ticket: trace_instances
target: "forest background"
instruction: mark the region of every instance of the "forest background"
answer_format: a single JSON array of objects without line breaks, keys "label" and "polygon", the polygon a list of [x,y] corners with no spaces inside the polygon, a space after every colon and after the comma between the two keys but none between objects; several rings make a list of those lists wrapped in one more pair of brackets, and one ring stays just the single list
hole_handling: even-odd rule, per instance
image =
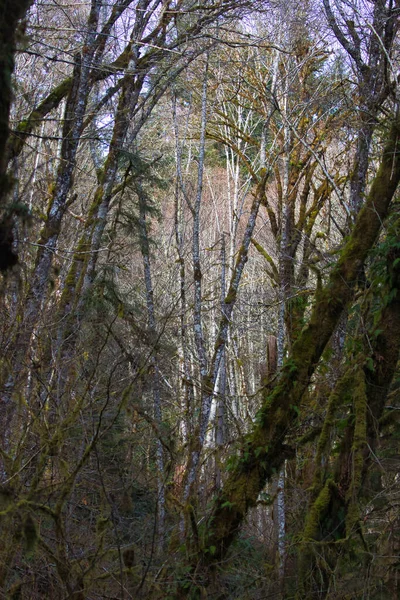
[{"label": "forest background", "polygon": [[0,413],[0,599],[201,598],[235,599],[398,599],[400,591],[399,445],[400,249],[399,178],[399,0],[308,0],[304,2],[211,0],[1,0],[0,5]]}]

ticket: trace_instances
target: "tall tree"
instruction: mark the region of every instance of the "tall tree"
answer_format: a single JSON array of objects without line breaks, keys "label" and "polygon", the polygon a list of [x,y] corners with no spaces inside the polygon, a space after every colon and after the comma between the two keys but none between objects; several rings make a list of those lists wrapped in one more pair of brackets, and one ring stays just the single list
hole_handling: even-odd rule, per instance
[{"label": "tall tree", "polygon": [[[13,246],[13,224],[12,220],[15,209],[7,210],[7,199],[12,187],[12,180],[7,174],[6,144],[9,138],[9,119],[12,100],[12,77],[14,69],[14,57],[18,35],[18,28],[33,0],[19,0],[15,2],[4,0],[0,6],[1,23],[0,30],[0,135],[0,208],[1,212],[0,229],[0,271],[6,271],[16,263],[17,259]],[[24,32],[22,26],[20,33]]]}]

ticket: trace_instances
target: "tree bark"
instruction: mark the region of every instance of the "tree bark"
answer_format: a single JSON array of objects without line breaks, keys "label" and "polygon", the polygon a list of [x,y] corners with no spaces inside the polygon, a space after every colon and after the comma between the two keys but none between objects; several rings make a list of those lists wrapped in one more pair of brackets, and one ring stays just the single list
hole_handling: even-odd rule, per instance
[{"label": "tree bark", "polygon": [[[33,0],[1,0],[0,5],[0,211],[4,209],[12,184],[12,178],[7,173],[6,145],[9,138],[9,120],[12,97],[12,77],[14,69],[14,56],[16,48],[16,39],[18,23],[25,15]],[[0,222],[0,271],[5,272],[14,265],[18,260],[13,248],[13,242],[12,221],[9,215],[2,215]]]},{"label": "tree bark", "polygon": [[191,488],[195,480],[204,443],[209,420],[214,387],[227,341],[230,323],[237,298],[239,287],[245,266],[247,262],[249,249],[260,205],[265,194],[265,188],[269,173],[264,170],[261,176],[255,192],[248,220],[229,285],[228,292],[225,299],[217,336],[214,345],[214,349],[208,370],[201,384],[202,401],[199,422],[191,440],[184,490],[184,497],[186,501],[189,497]]},{"label": "tree bark", "polygon": [[272,392],[267,390],[253,430],[246,438],[242,451],[229,473],[212,511],[204,539],[204,551],[213,546],[215,553],[203,552],[201,557],[205,563],[215,563],[223,558],[237,535],[250,507],[255,506],[258,495],[268,480],[281,468],[289,453],[284,443],[287,431],[296,421],[301,400],[326,346],[338,322],[343,311],[352,299],[359,272],[378,236],[383,221],[386,217],[393,197],[400,180],[400,119],[398,115],[391,127],[386,145],[382,154],[381,164],[372,184],[368,199],[359,214],[352,233],[344,247],[326,285],[317,294],[315,305],[308,323],[293,346],[291,355],[283,367],[281,376]]},{"label": "tree bark", "polygon": [[[153,345],[149,361],[152,368],[153,405],[154,417],[155,422],[161,432],[162,428],[162,409],[160,385],[159,360],[158,352],[157,327],[154,300],[154,295],[151,270],[150,255],[150,249],[146,210],[146,196],[141,182],[136,183],[136,190],[139,200],[139,208],[140,218],[139,222],[140,230],[140,243],[143,262],[148,320],[149,333]],[[158,537],[158,543],[162,549],[164,545],[165,523],[165,482],[164,453],[161,439],[157,438],[156,443],[157,487],[157,525],[156,529]]]}]

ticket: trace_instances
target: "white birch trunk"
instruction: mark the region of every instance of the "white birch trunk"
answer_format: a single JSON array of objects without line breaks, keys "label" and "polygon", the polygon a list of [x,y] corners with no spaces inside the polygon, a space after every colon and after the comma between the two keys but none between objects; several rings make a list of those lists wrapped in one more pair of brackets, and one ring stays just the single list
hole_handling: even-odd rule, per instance
[{"label": "white birch trunk", "polygon": [[200,418],[195,438],[190,449],[189,459],[186,474],[186,480],[184,488],[184,499],[187,500],[196,477],[202,449],[204,445],[205,437],[208,426],[214,387],[227,341],[228,331],[237,297],[239,286],[248,257],[248,252],[258,213],[268,176],[265,172],[254,193],[253,201],[246,228],[244,233],[240,250],[237,256],[235,266],[231,278],[228,292],[224,300],[224,309],[220,321],[218,335],[214,346],[214,350],[208,371],[202,383],[202,397]]}]

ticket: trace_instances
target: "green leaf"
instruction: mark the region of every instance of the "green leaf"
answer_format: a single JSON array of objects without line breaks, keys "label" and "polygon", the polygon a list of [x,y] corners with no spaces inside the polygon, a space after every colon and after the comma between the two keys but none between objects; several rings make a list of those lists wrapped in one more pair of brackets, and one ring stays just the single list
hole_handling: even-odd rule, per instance
[{"label": "green leaf", "polygon": [[365,365],[367,369],[371,371],[372,372],[374,372],[374,363],[372,358],[370,356],[366,361]]}]

